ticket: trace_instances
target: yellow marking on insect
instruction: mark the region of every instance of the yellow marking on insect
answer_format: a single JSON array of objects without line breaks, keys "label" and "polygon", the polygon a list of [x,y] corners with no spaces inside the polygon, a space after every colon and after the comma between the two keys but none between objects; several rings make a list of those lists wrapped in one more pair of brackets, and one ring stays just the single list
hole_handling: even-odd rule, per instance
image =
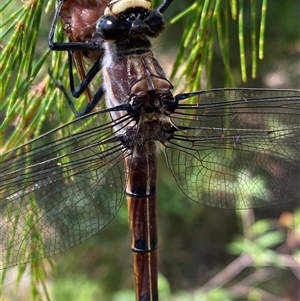
[{"label": "yellow marking on insect", "polygon": [[151,8],[151,0],[115,0],[110,2],[104,13],[107,14],[112,14],[117,15],[125,11],[130,8],[134,8],[139,7],[150,10],[149,9]]}]

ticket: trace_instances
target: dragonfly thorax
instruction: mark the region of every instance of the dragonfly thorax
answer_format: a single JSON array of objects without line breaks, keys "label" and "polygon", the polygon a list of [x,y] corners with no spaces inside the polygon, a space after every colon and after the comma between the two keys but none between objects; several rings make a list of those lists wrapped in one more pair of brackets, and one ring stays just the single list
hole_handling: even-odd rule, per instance
[{"label": "dragonfly thorax", "polygon": [[119,140],[121,141],[124,147],[124,151],[129,154],[135,153],[137,147],[139,148],[149,143],[159,142],[164,145],[168,141],[172,138],[175,131],[175,129],[169,119],[169,118],[163,115],[153,114],[146,114],[134,125],[129,127],[124,131],[122,133]]}]

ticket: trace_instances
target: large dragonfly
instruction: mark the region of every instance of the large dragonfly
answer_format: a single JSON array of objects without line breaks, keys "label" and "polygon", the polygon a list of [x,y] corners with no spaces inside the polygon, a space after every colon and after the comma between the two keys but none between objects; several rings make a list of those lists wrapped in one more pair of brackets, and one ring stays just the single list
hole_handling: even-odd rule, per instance
[{"label": "large dragonfly", "polygon": [[[245,209],[299,200],[300,154],[300,90],[215,89],[172,95],[172,85],[152,53],[149,37],[157,37],[164,28],[163,13],[173,1],[165,0],[155,9],[151,9],[151,1],[114,0],[101,7],[101,16],[87,32],[94,34],[85,41],[82,35],[75,36],[74,25],[69,22],[76,13],[68,15],[62,10],[72,6],[70,1],[59,1],[49,37],[49,45],[53,50],[70,51],[70,65],[73,57],[78,68],[84,70],[79,75],[83,82],[75,89],[70,71],[72,94],[76,96],[84,93],[95,76],[102,76],[103,84],[91,97],[87,107],[78,114],[70,98],[66,96],[77,118],[73,121],[47,133],[28,143],[1,155],[0,208],[1,221],[0,228],[2,242],[0,254],[1,268],[29,262],[61,252],[84,241],[97,233],[110,223],[117,213],[126,195],[128,208],[136,294],[136,301],[158,301],[157,274],[157,226],[156,209],[157,153],[161,150],[180,189],[191,200],[212,207],[228,209]],[[60,14],[68,28],[69,43],[57,43],[53,41],[53,34]],[[90,57],[93,65],[88,72],[77,63],[83,56]],[[94,110],[102,96],[106,101],[106,109]],[[96,1],[81,1],[86,7]]]}]

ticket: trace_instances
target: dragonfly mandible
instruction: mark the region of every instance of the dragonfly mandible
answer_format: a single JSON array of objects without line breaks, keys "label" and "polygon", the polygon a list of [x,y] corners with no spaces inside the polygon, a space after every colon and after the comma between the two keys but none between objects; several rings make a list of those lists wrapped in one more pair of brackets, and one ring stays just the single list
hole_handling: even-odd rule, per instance
[{"label": "dragonfly mandible", "polygon": [[[77,88],[71,87],[74,97],[84,93],[95,76],[102,76],[103,83],[94,94],[86,108],[78,114],[70,98],[68,100],[77,118],[73,121],[53,130],[26,144],[2,155],[1,166],[1,202],[0,209],[2,221],[0,228],[2,238],[1,263],[2,268],[32,261],[61,252],[84,241],[97,233],[110,223],[117,213],[126,195],[128,208],[136,294],[136,301],[158,300],[157,277],[157,221],[156,214],[157,154],[159,150],[164,153],[168,165],[178,185],[184,194],[193,201],[209,206],[226,209],[245,209],[296,200],[300,197],[299,188],[300,90],[228,89],[213,89],[173,95],[171,91],[173,87],[152,52],[149,38],[158,36],[164,28],[163,13],[173,1],[165,0],[157,9],[151,9],[151,1],[140,1],[114,0],[107,4],[103,14],[88,31],[87,42],[82,35],[76,37],[73,25],[69,27],[70,42],[61,44],[53,42],[53,35],[59,15],[66,16],[64,24],[73,24],[62,9],[67,7],[68,1],[60,1],[49,36],[50,46],[53,50],[68,51],[71,57],[76,50],[80,57],[92,55],[92,68],[87,72],[78,73],[83,82]],[[105,96],[106,109],[94,110],[97,104]]]}]

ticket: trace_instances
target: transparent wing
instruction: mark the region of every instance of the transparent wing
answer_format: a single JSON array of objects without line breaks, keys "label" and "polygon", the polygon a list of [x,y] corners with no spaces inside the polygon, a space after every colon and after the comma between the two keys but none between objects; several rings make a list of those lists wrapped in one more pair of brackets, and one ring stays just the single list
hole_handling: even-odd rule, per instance
[{"label": "transparent wing", "polygon": [[39,259],[65,250],[84,241],[105,227],[113,219],[120,207],[124,196],[124,173],[123,160],[125,155],[122,150],[122,145],[117,135],[113,133],[112,127],[120,121],[119,127],[131,121],[129,117],[125,116],[114,122],[105,122],[108,114],[99,112],[89,115],[65,125],[1,156],[1,172],[0,191],[1,195],[0,212],[0,233],[1,237],[0,266],[2,268]]},{"label": "transparent wing", "polygon": [[220,208],[232,208],[239,209],[250,208],[296,200],[300,200],[300,95],[299,90],[224,89],[177,95],[176,98],[187,99],[194,98],[194,105],[184,104],[182,99],[171,119],[177,128],[173,139],[166,144],[166,155],[169,166],[179,186],[186,195],[193,200],[202,204]]}]

